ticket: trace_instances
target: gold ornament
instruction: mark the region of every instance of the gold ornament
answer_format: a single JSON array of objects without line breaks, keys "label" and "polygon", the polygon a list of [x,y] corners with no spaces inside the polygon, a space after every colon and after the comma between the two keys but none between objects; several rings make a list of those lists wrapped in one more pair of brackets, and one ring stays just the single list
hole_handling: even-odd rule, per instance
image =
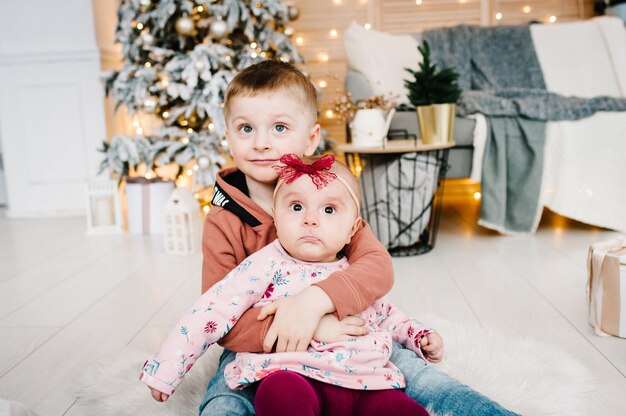
[{"label": "gold ornament", "polygon": [[296,20],[299,16],[300,11],[299,10],[297,6],[293,5],[289,5],[288,8],[288,16],[291,21]]},{"label": "gold ornament", "polygon": [[195,26],[193,21],[190,17],[186,16],[182,16],[176,21],[175,26],[176,30],[179,34],[184,36],[188,36],[192,35],[195,29]]},{"label": "gold ornament", "polygon": [[220,19],[217,19],[211,23],[209,31],[210,31],[211,36],[215,38],[220,39],[226,35],[227,31],[227,26],[226,22]]}]

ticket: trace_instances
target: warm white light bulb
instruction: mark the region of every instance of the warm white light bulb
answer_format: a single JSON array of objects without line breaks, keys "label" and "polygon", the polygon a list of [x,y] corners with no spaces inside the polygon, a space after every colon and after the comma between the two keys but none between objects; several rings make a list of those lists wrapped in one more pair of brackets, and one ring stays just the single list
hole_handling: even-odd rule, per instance
[{"label": "warm white light bulb", "polygon": [[531,7],[527,5],[523,7],[523,12],[527,14],[528,13],[530,13],[531,9]]},{"label": "warm white light bulb", "polygon": [[366,23],[364,26],[364,27],[366,30],[370,30],[372,26],[371,25],[370,23]]},{"label": "warm white light bulb", "polygon": [[301,45],[303,44],[303,38],[301,36],[297,36],[295,40],[296,44]]},{"label": "warm white light bulb", "polygon": [[320,58],[323,62],[327,62],[329,59],[328,55],[324,54],[322,54],[321,56],[320,54]]},{"label": "warm white light bulb", "polygon": [[326,81],[322,80],[318,82],[318,84],[320,88],[325,88],[327,85]]},{"label": "warm white light bulb", "polygon": [[503,16],[502,13],[498,12],[495,16],[496,20],[501,20]]},{"label": "warm white light bulb", "polygon": [[326,115],[328,118],[332,118],[334,114],[332,110],[328,110],[326,111]]},{"label": "warm white light bulb", "polygon": [[481,198],[481,193],[479,192],[475,192],[473,195],[474,199],[476,200],[480,200]]},{"label": "warm white light bulb", "polygon": [[169,117],[169,113],[168,111],[164,111],[162,114],[163,117],[165,118]]},{"label": "warm white light bulb", "polygon": [[331,29],[330,32],[329,31],[331,37],[337,37],[338,33],[337,34],[337,30],[333,29]]},{"label": "warm white light bulb", "polygon": [[142,23],[138,23],[136,27],[138,28],[136,29],[142,30],[144,26]]},{"label": "warm white light bulb", "polygon": [[555,23],[557,21],[557,17],[553,15],[549,17],[549,22],[551,23]]},{"label": "warm white light bulb", "polygon": [[422,0],[416,0],[416,5],[422,5]]}]

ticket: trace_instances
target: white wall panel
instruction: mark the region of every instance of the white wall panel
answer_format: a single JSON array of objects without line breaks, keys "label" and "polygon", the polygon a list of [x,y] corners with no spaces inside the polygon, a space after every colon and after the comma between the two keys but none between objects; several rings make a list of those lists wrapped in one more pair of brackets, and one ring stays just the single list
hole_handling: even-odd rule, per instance
[{"label": "white wall panel", "polygon": [[0,139],[2,143],[8,201],[8,217],[53,216],[83,214],[85,207],[84,182],[96,174],[100,157],[96,150],[100,142],[105,139],[103,87],[99,79],[100,63],[98,49],[96,45],[91,3],[79,0],[22,2],[15,0],[1,0],[0,5]]}]

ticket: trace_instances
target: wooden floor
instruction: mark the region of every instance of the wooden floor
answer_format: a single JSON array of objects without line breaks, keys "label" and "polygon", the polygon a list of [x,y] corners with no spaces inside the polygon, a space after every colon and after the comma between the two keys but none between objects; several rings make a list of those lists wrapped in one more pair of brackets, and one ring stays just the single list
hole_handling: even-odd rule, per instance
[{"label": "wooden floor", "polygon": [[[68,389],[73,372],[87,359],[136,347],[153,349],[200,291],[200,255],[177,257],[164,254],[158,237],[121,235],[84,236],[85,224],[83,218],[40,220],[7,220],[0,209],[0,397],[21,402],[41,416],[90,414],[78,405]],[[626,339],[596,337],[588,324],[585,292],[587,248],[591,242],[612,238],[616,233],[583,225],[546,212],[538,233],[532,237],[504,237],[477,227],[477,202],[467,199],[448,199],[444,207],[436,248],[423,256],[394,259],[397,280],[391,296],[410,315],[431,314],[453,321],[505,329],[516,334],[535,337],[556,345],[584,361],[591,368],[596,381],[592,399],[597,415],[626,415]]]}]

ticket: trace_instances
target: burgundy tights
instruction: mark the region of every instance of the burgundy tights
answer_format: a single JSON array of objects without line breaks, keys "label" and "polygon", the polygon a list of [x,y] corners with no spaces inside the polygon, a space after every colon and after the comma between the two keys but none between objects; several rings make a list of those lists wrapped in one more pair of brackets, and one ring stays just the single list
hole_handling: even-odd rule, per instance
[{"label": "burgundy tights", "polygon": [[284,415],[319,416],[346,416],[350,415],[367,416],[381,415],[408,416],[428,416],[426,409],[406,395],[403,390],[354,390],[340,387],[307,378],[299,374],[287,371],[277,371],[261,381],[255,396],[255,412],[257,416],[280,416]]}]

